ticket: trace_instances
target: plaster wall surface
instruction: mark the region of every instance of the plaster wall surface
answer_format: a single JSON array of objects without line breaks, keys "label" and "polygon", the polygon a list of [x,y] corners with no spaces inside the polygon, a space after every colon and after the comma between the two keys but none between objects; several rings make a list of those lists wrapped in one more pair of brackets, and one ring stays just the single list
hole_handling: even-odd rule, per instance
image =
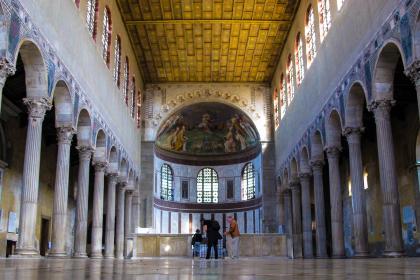
[{"label": "plaster wall surface", "polygon": [[303,35],[305,31],[305,15],[310,3],[314,9],[317,49],[317,55],[308,69],[306,57],[304,54],[305,76],[300,86],[296,88],[294,99],[288,107],[284,116],[280,121],[280,125],[275,133],[276,153],[276,163],[281,165],[310,125],[315,119],[346,73],[358,59],[364,48],[381,29],[381,25],[385,22],[400,1],[392,0],[359,0],[345,1],[341,9],[337,11],[334,1],[331,1],[332,20],[331,27],[325,39],[320,44],[317,1],[302,0],[297,13],[271,85],[273,91],[280,88],[280,78],[282,73],[286,75],[287,56],[291,53],[294,58],[295,39],[299,31]]},{"label": "plaster wall surface", "polygon": [[[81,1],[80,12],[73,1],[21,0],[21,4],[29,13],[34,23],[40,30],[47,40],[54,48],[57,54],[78,82],[88,95],[90,100],[96,107],[106,122],[117,136],[136,165],[140,167],[140,131],[136,126],[136,121],[130,117],[128,108],[123,101],[121,90],[117,86],[113,80],[112,65],[108,68],[101,56],[101,42],[103,11],[106,3],[112,11],[117,11],[116,1],[100,1],[97,29],[97,36],[96,41],[91,38],[86,26],[85,1]],[[113,61],[113,45],[117,32],[121,37],[123,49],[131,62],[130,71],[136,78],[138,90],[143,87],[140,74],[137,68],[132,50],[123,47],[129,45],[129,40],[119,14],[115,12],[112,16],[111,61]]]}]

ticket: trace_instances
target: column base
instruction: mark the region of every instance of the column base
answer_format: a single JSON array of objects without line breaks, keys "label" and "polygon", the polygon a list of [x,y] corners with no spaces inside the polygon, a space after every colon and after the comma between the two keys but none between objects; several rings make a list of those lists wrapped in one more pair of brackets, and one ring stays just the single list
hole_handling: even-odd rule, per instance
[{"label": "column base", "polygon": [[104,257],[102,258],[107,259],[115,259],[114,255],[104,255]]},{"label": "column base", "polygon": [[303,257],[305,259],[314,259],[314,256],[312,255],[308,255]]},{"label": "column base", "polygon": [[404,251],[384,251],[383,255],[381,256],[388,258],[395,258],[404,257],[405,255]]},{"label": "column base", "polygon": [[87,254],[85,253],[75,253],[73,256],[73,258],[78,259],[83,259],[88,258]]},{"label": "column base", "polygon": [[48,258],[52,258],[63,259],[69,258],[71,257],[64,253],[49,253],[48,256]]},{"label": "column base", "polygon": [[90,258],[93,259],[102,259],[103,257],[102,253],[91,253]]},{"label": "column base", "polygon": [[40,255],[38,250],[34,249],[17,249],[16,252],[16,254],[11,256],[13,258],[42,258],[42,256]]}]

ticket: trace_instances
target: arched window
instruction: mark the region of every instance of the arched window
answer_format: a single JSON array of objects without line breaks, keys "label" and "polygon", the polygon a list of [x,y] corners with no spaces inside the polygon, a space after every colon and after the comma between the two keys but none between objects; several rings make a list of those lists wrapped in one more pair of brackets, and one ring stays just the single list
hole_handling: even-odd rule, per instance
[{"label": "arched window", "polygon": [[255,175],[254,165],[251,163],[247,163],[244,168],[242,172],[241,191],[242,200],[247,200],[255,198],[255,188],[256,184]]},{"label": "arched window", "polygon": [[128,57],[126,57],[124,65],[123,74],[123,99],[126,104],[127,106],[128,104],[128,96],[129,78],[129,64]]},{"label": "arched window", "polygon": [[93,38],[95,39],[96,37],[97,14],[98,8],[98,1],[96,0],[87,0],[87,12],[86,19],[88,30],[92,37]]},{"label": "arched window", "polygon": [[316,47],[316,35],[315,31],[314,12],[312,6],[309,6],[306,17],[305,35],[306,39],[306,47],[307,63],[307,67],[309,68],[316,55],[317,50]]},{"label": "arched window", "polygon": [[274,111],[274,117],[275,129],[277,129],[279,125],[279,107],[278,92],[277,87],[274,91],[273,95]]},{"label": "arched window", "polygon": [[286,97],[286,82],[284,78],[283,74],[281,75],[280,86],[280,119],[283,118],[284,115],[286,111],[287,102]]},{"label": "arched window", "polygon": [[121,40],[119,36],[117,35],[115,42],[114,55],[114,80],[116,83],[118,87],[120,87],[121,63]]},{"label": "arched window", "polygon": [[218,176],[215,170],[211,168],[205,168],[200,170],[197,177],[197,203],[218,203]]},{"label": "arched window", "polygon": [[320,23],[320,33],[321,43],[327,34],[331,25],[331,16],[330,5],[329,0],[318,0],[319,21]]},{"label": "arched window", "polygon": [[129,105],[130,111],[130,116],[133,118],[135,118],[135,100],[136,84],[135,77],[133,77],[132,80],[132,85],[131,89]]},{"label": "arched window", "polygon": [[110,59],[110,55],[111,35],[111,14],[108,8],[109,7],[105,7],[104,12],[103,24],[102,43],[102,56],[108,67],[109,65]]},{"label": "arched window", "polygon": [[343,5],[345,1],[346,0],[337,0],[337,10],[340,10]]},{"label": "arched window", "polygon": [[294,90],[295,92],[294,83],[294,64],[292,61],[292,56],[289,54],[287,66],[287,105],[289,105],[293,99],[294,97]]},{"label": "arched window", "polygon": [[297,85],[298,87],[301,83],[304,77],[304,71],[303,52],[303,46],[302,39],[300,33],[297,34],[295,45],[295,55],[296,79]]},{"label": "arched window", "polygon": [[166,200],[172,201],[174,200],[173,193],[173,173],[171,167],[167,164],[163,164],[161,168],[161,199]]}]

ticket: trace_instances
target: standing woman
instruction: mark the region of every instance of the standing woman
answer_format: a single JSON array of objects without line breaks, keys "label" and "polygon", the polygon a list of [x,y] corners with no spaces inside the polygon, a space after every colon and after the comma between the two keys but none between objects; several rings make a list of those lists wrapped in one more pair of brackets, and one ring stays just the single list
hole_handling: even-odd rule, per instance
[{"label": "standing woman", "polygon": [[232,216],[228,216],[227,220],[230,226],[228,231],[225,232],[225,234],[228,238],[227,237],[228,248],[228,252],[229,256],[233,259],[238,258],[239,252],[239,238],[240,234],[238,226],[236,221]]}]

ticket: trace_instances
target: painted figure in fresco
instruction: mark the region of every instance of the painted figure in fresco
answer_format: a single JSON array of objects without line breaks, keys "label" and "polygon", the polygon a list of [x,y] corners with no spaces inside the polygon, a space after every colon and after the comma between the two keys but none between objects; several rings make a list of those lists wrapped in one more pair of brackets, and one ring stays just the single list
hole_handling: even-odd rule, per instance
[{"label": "painted figure in fresco", "polygon": [[186,145],[185,146],[186,142],[187,139],[185,135],[186,128],[185,125],[180,126],[177,127],[171,144],[171,148],[176,151],[185,151]]},{"label": "painted figure in fresco", "polygon": [[165,121],[157,134],[156,145],[168,150],[183,153],[196,154],[204,154],[209,155],[214,154],[233,153],[243,151],[257,145],[259,138],[257,131],[249,118],[240,112],[222,104],[210,103],[206,103],[199,106],[185,108],[181,111],[174,114]]},{"label": "painted figure in fresco", "polygon": [[236,150],[236,145],[234,137],[232,130],[233,130],[231,126],[229,129],[229,131],[226,136],[226,140],[224,144],[225,152],[229,153],[231,152],[235,152]]},{"label": "painted figure in fresco", "polygon": [[205,132],[209,133],[211,132],[210,128],[210,124],[211,120],[210,114],[206,113],[202,115],[202,119],[200,124],[197,126],[200,128]]}]

